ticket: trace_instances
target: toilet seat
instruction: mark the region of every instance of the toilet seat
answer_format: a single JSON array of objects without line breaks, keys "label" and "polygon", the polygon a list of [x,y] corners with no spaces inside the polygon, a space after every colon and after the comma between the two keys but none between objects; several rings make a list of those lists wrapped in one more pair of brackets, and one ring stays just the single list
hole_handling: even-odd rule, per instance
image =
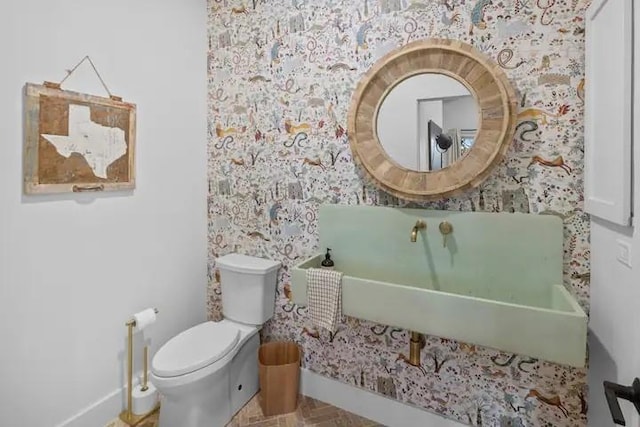
[{"label": "toilet seat", "polygon": [[196,371],[213,364],[226,356],[238,343],[241,332],[238,327],[230,322],[204,322],[184,331],[172,338],[160,348],[153,358],[151,367],[153,374],[159,377],[176,377]]}]

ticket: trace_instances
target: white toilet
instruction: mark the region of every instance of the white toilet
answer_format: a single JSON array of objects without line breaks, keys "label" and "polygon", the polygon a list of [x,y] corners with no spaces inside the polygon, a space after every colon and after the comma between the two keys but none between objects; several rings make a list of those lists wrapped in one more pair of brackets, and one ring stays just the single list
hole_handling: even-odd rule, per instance
[{"label": "white toilet", "polygon": [[220,322],[204,322],[189,329],[172,338],[157,351],[151,363],[151,380],[163,397],[160,412],[159,427],[223,427],[229,422],[233,415],[245,405],[258,390],[258,368],[259,328],[274,314],[275,294],[279,262],[238,254],[230,254],[216,259],[220,274],[224,320]]}]

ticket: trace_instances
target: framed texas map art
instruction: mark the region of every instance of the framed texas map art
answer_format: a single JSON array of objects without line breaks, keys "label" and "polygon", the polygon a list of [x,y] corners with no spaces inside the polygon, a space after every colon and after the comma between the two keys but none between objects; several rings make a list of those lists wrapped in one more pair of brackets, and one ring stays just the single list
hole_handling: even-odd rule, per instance
[{"label": "framed texas map art", "polygon": [[113,96],[107,98],[63,90],[55,82],[42,85],[27,83],[25,89],[24,123],[25,127],[24,154],[24,190],[26,194],[95,191],[129,190],[135,188],[135,177],[134,164],[136,124],[136,106]]}]

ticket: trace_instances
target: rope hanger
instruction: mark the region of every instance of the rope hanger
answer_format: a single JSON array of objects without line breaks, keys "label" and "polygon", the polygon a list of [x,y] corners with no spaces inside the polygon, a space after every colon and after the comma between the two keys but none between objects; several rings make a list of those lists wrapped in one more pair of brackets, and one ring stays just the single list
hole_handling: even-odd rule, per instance
[{"label": "rope hanger", "polygon": [[88,61],[99,80],[109,96],[110,99],[118,101],[122,101],[122,98],[112,94],[98,70],[93,62],[87,54],[83,59],[78,62],[72,69],[66,70],[67,74],[59,83],[44,82],[44,86],[52,88],[61,89],[61,85],[86,61]]}]

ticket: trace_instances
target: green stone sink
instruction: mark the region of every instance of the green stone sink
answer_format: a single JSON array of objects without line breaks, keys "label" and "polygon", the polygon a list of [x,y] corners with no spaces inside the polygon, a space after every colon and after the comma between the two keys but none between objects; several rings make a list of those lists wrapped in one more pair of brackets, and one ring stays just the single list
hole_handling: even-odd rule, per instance
[{"label": "green stone sink", "polygon": [[[587,316],[573,297],[562,284],[563,236],[563,222],[555,216],[530,214],[459,212],[362,206],[322,205],[319,214],[320,247],[317,253],[292,269],[291,286],[293,303],[307,305],[306,269],[320,266],[325,248],[331,248],[336,270],[343,271],[343,311],[345,315],[428,334],[444,337],[578,367],[584,366],[586,353]],[[419,230],[416,243],[410,241],[411,227],[420,219],[427,223],[427,230]],[[444,220],[454,226],[445,243],[438,226]]]}]

